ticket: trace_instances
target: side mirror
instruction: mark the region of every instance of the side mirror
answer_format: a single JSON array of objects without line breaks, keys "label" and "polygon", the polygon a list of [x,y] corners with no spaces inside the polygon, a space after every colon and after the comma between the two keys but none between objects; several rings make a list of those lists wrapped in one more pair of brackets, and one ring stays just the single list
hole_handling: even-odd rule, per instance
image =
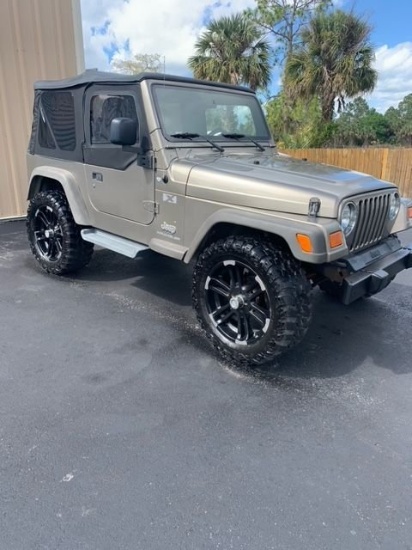
[{"label": "side mirror", "polygon": [[133,119],[129,118],[114,118],[111,123],[110,128],[110,142],[117,145],[130,146],[135,144],[137,139],[137,121]]}]

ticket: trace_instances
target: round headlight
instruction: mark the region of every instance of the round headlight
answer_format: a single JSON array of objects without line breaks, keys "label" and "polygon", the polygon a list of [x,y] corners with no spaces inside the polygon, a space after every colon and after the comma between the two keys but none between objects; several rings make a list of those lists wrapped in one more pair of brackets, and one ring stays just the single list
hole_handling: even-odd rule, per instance
[{"label": "round headlight", "polygon": [[357,220],[358,214],[355,204],[350,202],[346,204],[342,210],[340,220],[340,224],[343,231],[346,236],[350,234],[354,228]]},{"label": "round headlight", "polygon": [[401,200],[400,202],[400,197],[398,193],[395,193],[390,196],[389,207],[389,211],[388,215],[390,220],[393,221],[398,215],[400,208]]}]

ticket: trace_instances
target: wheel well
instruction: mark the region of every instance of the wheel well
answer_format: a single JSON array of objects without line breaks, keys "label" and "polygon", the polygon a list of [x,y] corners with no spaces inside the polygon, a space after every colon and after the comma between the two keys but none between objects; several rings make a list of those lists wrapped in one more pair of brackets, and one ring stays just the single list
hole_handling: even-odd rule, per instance
[{"label": "wheel well", "polygon": [[242,235],[243,236],[253,236],[253,237],[267,240],[273,243],[277,248],[291,253],[290,247],[285,239],[281,236],[260,230],[244,226],[228,223],[219,223],[214,226],[211,229],[199,245],[197,253],[199,253],[213,242],[223,238]]},{"label": "wheel well", "polygon": [[48,190],[60,191],[64,195],[64,190],[60,182],[54,179],[42,176],[35,176],[31,182],[29,191],[28,200],[31,200],[34,196],[40,192]]}]

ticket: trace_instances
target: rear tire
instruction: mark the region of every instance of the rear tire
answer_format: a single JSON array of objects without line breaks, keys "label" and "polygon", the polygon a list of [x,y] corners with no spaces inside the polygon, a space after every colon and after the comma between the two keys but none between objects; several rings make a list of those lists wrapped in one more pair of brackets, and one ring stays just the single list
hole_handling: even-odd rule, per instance
[{"label": "rear tire", "polygon": [[257,240],[256,238],[239,236],[220,240],[212,244],[201,253],[194,269],[192,295],[193,303],[200,325],[218,352],[225,361],[239,365],[257,365],[271,361],[277,356],[298,344],[306,334],[311,318],[311,286],[297,261],[287,252],[275,249],[270,242]]},{"label": "rear tire", "polygon": [[80,228],[75,222],[64,194],[58,191],[43,191],[34,196],[29,205],[27,215],[27,232],[31,250],[39,264],[46,272],[59,275],[77,271],[89,263],[93,252],[93,244],[85,241],[81,238]]}]

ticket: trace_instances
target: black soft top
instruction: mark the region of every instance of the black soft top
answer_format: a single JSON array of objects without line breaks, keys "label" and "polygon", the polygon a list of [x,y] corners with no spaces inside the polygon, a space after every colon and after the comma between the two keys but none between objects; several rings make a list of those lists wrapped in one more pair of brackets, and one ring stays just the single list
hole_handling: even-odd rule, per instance
[{"label": "black soft top", "polygon": [[35,82],[34,86],[35,90],[50,90],[74,88],[95,83],[114,84],[138,83],[144,80],[154,80],[172,82],[180,82],[194,84],[206,84],[209,86],[224,88],[234,89],[253,93],[250,89],[242,86],[235,86],[227,84],[199,80],[191,78],[157,73],[142,73],[135,75],[128,75],[116,73],[97,71],[99,70],[87,70],[81,74],[71,78],[59,80],[41,81]]}]

